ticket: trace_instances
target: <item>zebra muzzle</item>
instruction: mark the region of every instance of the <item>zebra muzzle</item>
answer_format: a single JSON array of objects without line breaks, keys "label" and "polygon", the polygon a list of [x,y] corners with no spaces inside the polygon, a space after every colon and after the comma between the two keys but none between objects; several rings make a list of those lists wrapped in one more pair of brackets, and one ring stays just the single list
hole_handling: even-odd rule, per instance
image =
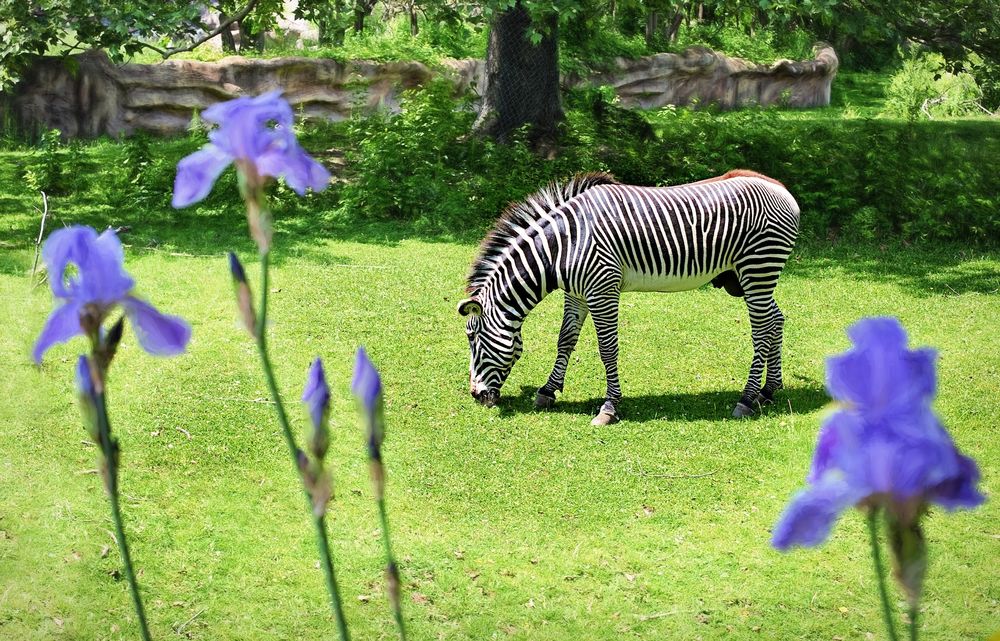
[{"label": "zebra muzzle", "polygon": [[472,395],[475,400],[486,407],[492,407],[496,405],[500,398],[500,394],[498,390],[489,389],[479,392],[473,392]]}]

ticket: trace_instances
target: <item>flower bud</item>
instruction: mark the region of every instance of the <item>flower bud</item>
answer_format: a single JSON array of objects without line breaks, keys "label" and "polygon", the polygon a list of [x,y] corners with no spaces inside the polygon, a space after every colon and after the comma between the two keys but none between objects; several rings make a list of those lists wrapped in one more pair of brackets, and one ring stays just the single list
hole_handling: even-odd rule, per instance
[{"label": "flower bud", "polygon": [[228,252],[228,258],[236,295],[238,307],[242,322],[252,337],[257,338],[256,315],[253,304],[251,291],[247,282],[245,271],[237,256],[232,252]]},{"label": "flower bud", "polygon": [[301,399],[306,405],[309,412],[311,424],[313,428],[308,440],[309,451],[318,462],[323,460],[329,447],[329,435],[328,420],[330,401],[330,391],[326,381],[321,359],[317,357],[313,362],[307,374],[306,384]]},{"label": "flower bud", "polygon": [[228,252],[229,265],[233,279],[237,283],[246,283],[247,280],[244,268],[234,252]]},{"label": "flower bud", "polygon": [[100,436],[97,415],[97,401],[89,359],[82,355],[78,358],[76,370],[76,384],[81,411],[83,418],[84,426],[94,443],[100,444]]},{"label": "flower bud", "polygon": [[108,331],[103,333],[96,357],[99,368],[106,373],[116,353],[123,335],[125,317],[121,316],[111,327]]}]

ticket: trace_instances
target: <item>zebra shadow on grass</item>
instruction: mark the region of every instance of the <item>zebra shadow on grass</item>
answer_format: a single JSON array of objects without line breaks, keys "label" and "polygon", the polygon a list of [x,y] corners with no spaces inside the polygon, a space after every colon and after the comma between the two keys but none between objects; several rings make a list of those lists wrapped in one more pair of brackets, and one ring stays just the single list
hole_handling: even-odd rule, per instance
[{"label": "zebra shadow on grass", "polygon": [[[653,420],[684,421],[713,420],[748,420],[731,418],[732,410],[739,397],[739,390],[720,390],[689,393],[671,393],[630,396],[626,394],[619,406],[622,421],[645,422]],[[830,403],[830,399],[822,385],[804,378],[800,381],[793,382],[776,394],[774,404],[761,408],[749,419],[787,414],[808,414],[820,409]],[[519,393],[502,397],[499,406],[501,417],[529,412],[555,412],[574,415],[589,419],[596,415],[604,401],[603,397],[578,400],[558,400],[553,407],[547,410],[536,410],[534,404],[537,387],[521,386]]]}]

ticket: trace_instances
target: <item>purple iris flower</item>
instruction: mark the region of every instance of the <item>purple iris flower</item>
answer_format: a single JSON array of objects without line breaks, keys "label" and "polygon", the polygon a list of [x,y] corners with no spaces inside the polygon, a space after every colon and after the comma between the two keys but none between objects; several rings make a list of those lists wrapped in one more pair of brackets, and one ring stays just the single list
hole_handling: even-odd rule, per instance
[{"label": "purple iris flower", "polygon": [[326,381],[321,359],[317,357],[313,362],[307,374],[306,383],[301,400],[305,403],[308,409],[312,423],[318,429],[324,424],[324,420],[330,404],[330,391]]},{"label": "purple iris flower", "polygon": [[292,130],[293,118],[292,109],[280,95],[281,91],[273,91],[254,98],[244,97],[213,105],[202,113],[202,119],[220,125],[209,133],[210,144],[181,160],[177,168],[172,203],[175,208],[185,207],[205,198],[224,169],[234,162],[252,166],[259,177],[283,177],[289,186],[302,196],[308,187],[319,192],[328,185],[330,174],[323,166],[309,156],[299,145]]},{"label": "purple iris flower", "polygon": [[843,509],[861,503],[886,506],[901,522],[914,522],[928,501],[950,509],[976,506],[986,500],[976,487],[980,477],[975,461],[961,454],[931,408],[935,388],[934,349],[908,350],[906,332],[895,318],[870,318],[861,320],[847,330],[855,347],[827,360],[827,387],[832,397],[842,403],[842,407],[827,418],[822,426],[808,479],[809,486],[794,497],[774,529],[772,544],[782,551],[794,545],[812,546],[823,543]]},{"label": "purple iris flower", "polygon": [[[47,266],[52,293],[63,302],[49,317],[33,349],[33,361],[40,363],[44,354],[50,347],[79,335],[96,335],[102,331],[101,324],[113,308],[119,305],[124,309],[143,349],[153,355],[175,355],[183,352],[191,336],[190,326],[180,318],[162,314],[146,302],[131,295],[135,282],[123,268],[124,257],[121,244],[115,233],[110,229],[99,235],[94,229],[84,226],[74,226],[58,230],[50,235],[43,248],[42,256]],[[75,266],[75,273],[67,273],[71,264]]]},{"label": "purple iris flower", "polygon": [[368,357],[364,347],[359,347],[357,353],[351,388],[353,394],[361,401],[367,412],[371,414],[376,411],[377,401],[382,392],[381,380],[378,372]]}]

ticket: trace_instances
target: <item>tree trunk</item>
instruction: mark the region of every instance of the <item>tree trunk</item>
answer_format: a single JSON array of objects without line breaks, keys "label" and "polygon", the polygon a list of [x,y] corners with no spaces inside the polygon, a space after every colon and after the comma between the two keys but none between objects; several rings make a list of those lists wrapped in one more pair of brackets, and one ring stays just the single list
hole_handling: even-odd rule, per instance
[{"label": "tree trunk", "polygon": [[[236,46],[235,39],[232,32],[232,24],[222,29],[220,34],[222,42],[223,53],[236,54]],[[230,18],[224,13],[220,13],[220,24]]]},{"label": "tree trunk", "polygon": [[365,19],[371,14],[378,0],[356,0],[354,12],[354,32],[359,33],[363,32]]},{"label": "tree trunk", "polygon": [[240,53],[253,49],[260,53],[264,52],[265,46],[265,35],[264,31],[256,32],[247,24],[240,20],[238,23],[240,35]]},{"label": "tree trunk", "polygon": [[666,35],[666,39],[668,43],[672,43],[676,41],[680,27],[684,20],[685,14],[683,8],[676,11],[672,21],[667,28]]},{"label": "tree trunk", "polygon": [[653,47],[659,19],[659,12],[650,8],[646,15],[645,36],[645,40],[647,47]]},{"label": "tree trunk", "polygon": [[408,3],[408,7],[410,30],[411,37],[416,37],[419,32],[419,28],[418,24],[416,6],[415,2],[412,0]]},{"label": "tree trunk", "polygon": [[532,23],[531,16],[521,3],[517,2],[514,7],[496,15],[490,30],[486,64],[486,83],[481,111],[472,131],[506,143],[520,126],[529,125],[529,141],[534,147],[553,149],[557,135],[557,125],[563,118],[559,87],[557,15],[553,14],[545,18],[540,28],[543,34],[540,42],[536,45],[529,42],[528,33]]}]

